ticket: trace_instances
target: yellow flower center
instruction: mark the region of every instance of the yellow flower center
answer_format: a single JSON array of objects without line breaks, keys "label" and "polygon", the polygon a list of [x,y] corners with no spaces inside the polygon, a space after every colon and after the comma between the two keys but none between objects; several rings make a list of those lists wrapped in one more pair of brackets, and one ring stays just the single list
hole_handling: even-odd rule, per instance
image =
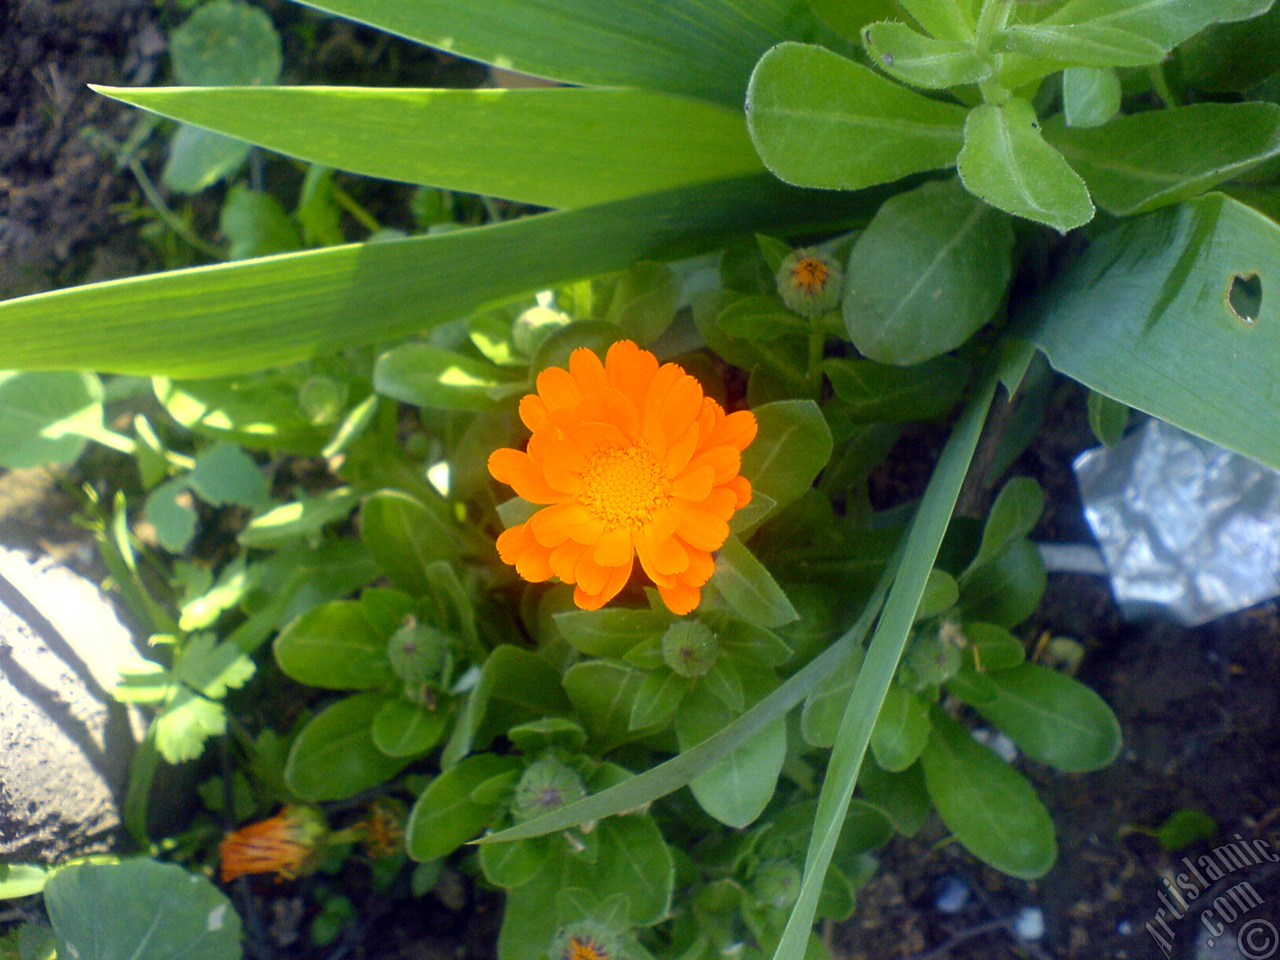
[{"label": "yellow flower center", "polygon": [[643,445],[636,444],[626,448],[603,447],[590,456],[588,467],[582,476],[584,486],[577,498],[609,529],[625,524],[637,528],[647,523],[655,512],[668,503],[669,482],[663,475],[662,468]]},{"label": "yellow flower center", "polygon": [[796,285],[805,292],[811,294],[824,288],[828,279],[828,269],[822,261],[813,257],[804,257],[797,261],[793,270],[793,279]]}]

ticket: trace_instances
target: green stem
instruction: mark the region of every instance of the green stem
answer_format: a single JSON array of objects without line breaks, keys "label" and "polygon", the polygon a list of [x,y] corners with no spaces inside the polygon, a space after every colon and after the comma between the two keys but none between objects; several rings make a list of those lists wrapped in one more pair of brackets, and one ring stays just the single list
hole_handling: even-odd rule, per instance
[{"label": "green stem", "polygon": [[822,384],[822,365],[825,355],[825,333],[823,329],[824,315],[820,314],[811,318],[808,342],[808,355],[806,379],[811,396],[815,399],[820,399]]},{"label": "green stem", "polygon": [[209,258],[224,261],[229,259],[226,253],[210,244],[193,231],[190,226],[173,212],[168,206],[141,163],[136,157],[128,157],[126,163],[138,183],[147,201],[155,210],[167,227],[192,247]]},{"label": "green stem", "polygon": [[375,233],[382,229],[381,224],[361,205],[349,194],[334,183],[332,187],[333,196],[336,202],[364,227],[372,233]]}]

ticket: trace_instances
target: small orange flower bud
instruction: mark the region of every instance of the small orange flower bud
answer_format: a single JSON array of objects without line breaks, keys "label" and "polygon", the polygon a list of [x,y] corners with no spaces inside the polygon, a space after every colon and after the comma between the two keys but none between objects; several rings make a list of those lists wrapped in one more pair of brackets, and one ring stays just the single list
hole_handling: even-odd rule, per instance
[{"label": "small orange flower bud", "polygon": [[317,866],[319,846],[329,832],[321,814],[310,807],[292,805],[284,807],[275,817],[247,825],[227,835],[220,843],[221,881],[227,883],[243,875],[269,873],[277,874],[279,879],[293,879],[311,872]]}]

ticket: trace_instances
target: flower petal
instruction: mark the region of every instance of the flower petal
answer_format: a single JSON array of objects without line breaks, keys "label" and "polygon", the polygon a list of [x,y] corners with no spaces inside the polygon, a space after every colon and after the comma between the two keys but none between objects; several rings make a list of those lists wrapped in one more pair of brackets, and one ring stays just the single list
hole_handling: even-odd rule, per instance
[{"label": "flower petal", "polygon": [[679,580],[689,586],[700,587],[707,582],[715,571],[715,562],[710,553],[690,548],[688,552],[690,561],[687,569],[679,575]]},{"label": "flower petal", "polygon": [[663,601],[670,611],[678,615],[684,615],[693,611],[700,602],[701,596],[700,589],[681,583],[671,587],[665,587],[659,586],[659,592]]},{"label": "flower petal", "polygon": [[637,544],[645,570],[653,570],[665,576],[671,576],[679,574],[686,570],[690,562],[688,553],[677,537],[672,536],[660,541],[654,539],[650,532],[651,528],[645,527],[640,532]]},{"label": "flower petal", "polygon": [[495,479],[512,487],[519,496],[533,503],[542,504],[559,503],[566,499],[566,495],[553,488],[547,481],[537,466],[526,453],[509,448],[500,448],[489,455],[488,470]]},{"label": "flower petal", "polygon": [[752,487],[750,481],[741,476],[736,476],[724,484],[724,488],[734,493],[735,497],[735,509],[740,510],[750,503],[752,496]]},{"label": "flower petal", "polygon": [[548,410],[545,402],[536,394],[528,394],[521,398],[519,405],[519,414],[522,421],[530,431],[536,431],[541,424],[548,416]]},{"label": "flower petal", "polygon": [[669,491],[671,496],[694,502],[699,502],[706,499],[712,492],[715,476],[712,466],[704,463],[700,466],[692,467],[671,482]]},{"label": "flower petal", "polygon": [[580,386],[584,396],[600,395],[608,386],[604,367],[597,355],[588,348],[580,347],[571,352],[569,363],[569,370]]},{"label": "flower petal", "polygon": [[674,498],[670,504],[670,509],[676,515],[678,536],[697,549],[712,551],[720,548],[730,533],[728,524],[721,518],[701,508]]},{"label": "flower petal", "polygon": [[741,465],[741,455],[737,448],[729,445],[720,445],[705,450],[699,453],[690,460],[688,469],[694,469],[703,465],[710,465],[714,471],[714,485],[721,485],[739,473]]},{"label": "flower petal", "polygon": [[597,594],[603,591],[609,580],[610,568],[597,563],[593,558],[592,552],[589,548],[581,555],[575,570],[576,581],[586,594]]},{"label": "flower petal", "polygon": [[542,471],[547,481],[552,487],[569,495],[577,495],[583,488],[582,474],[589,468],[589,460],[568,440],[555,437],[539,436],[539,452],[541,456]]},{"label": "flower petal", "polygon": [[550,411],[570,409],[577,405],[582,399],[582,392],[578,383],[568,370],[558,367],[548,367],[539,374],[536,381],[537,391]]},{"label": "flower petal", "polygon": [[515,564],[517,572],[522,578],[531,583],[538,583],[548,580],[554,574],[549,561],[551,550],[535,542],[522,552]]},{"label": "flower petal", "polygon": [[503,562],[511,565],[515,564],[529,544],[536,542],[533,538],[528,523],[516,525],[505,530],[499,535],[496,541],[496,547]]},{"label": "flower petal", "polygon": [[703,396],[701,385],[693,376],[686,374],[676,381],[662,403],[661,419],[664,432],[669,440],[682,436],[697,420],[702,410]]},{"label": "flower petal", "polygon": [[741,410],[727,415],[717,426],[709,440],[710,445],[728,444],[741,451],[753,441],[757,433],[758,426],[754,414],[747,410]]},{"label": "flower petal", "polygon": [[634,554],[631,530],[622,524],[602,533],[596,542],[595,550],[592,555],[596,562],[607,567],[614,567],[631,561]]},{"label": "flower petal", "polygon": [[656,358],[651,352],[641,350],[629,339],[612,344],[607,354],[605,364],[607,376],[614,387],[629,397],[636,406],[638,411],[642,410],[652,381],[659,368]]},{"label": "flower petal", "polygon": [[572,528],[590,518],[590,512],[582,505],[574,501],[567,501],[546,508],[534,514],[528,525],[535,541],[545,547],[554,549],[572,537]]},{"label": "flower petal", "polygon": [[664,474],[668,477],[673,477],[684,471],[697,448],[700,435],[700,429],[696,424],[688,429],[680,438],[671,443],[666,453]]},{"label": "flower petal", "polygon": [[632,562],[628,561],[625,565],[609,568],[609,577],[605,586],[599,594],[588,594],[580,585],[574,589],[574,603],[581,608],[591,610],[598,609],[616,596],[626,584],[632,572]]},{"label": "flower petal", "polygon": [[587,546],[577,543],[572,540],[567,540],[552,550],[549,560],[553,573],[566,583],[576,583],[576,569],[580,560],[587,550]]}]

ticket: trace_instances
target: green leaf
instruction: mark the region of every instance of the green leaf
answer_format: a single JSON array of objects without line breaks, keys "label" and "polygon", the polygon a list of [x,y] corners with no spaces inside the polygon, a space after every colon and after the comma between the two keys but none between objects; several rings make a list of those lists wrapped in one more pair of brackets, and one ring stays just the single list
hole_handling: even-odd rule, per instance
[{"label": "green leaf", "polygon": [[205,744],[211,737],[220,736],[226,731],[226,711],[222,704],[210,700],[187,688],[175,685],[171,689],[171,696],[153,723],[156,748],[167,762],[174,764],[196,759],[202,754]]},{"label": "green leaf", "polygon": [[958,160],[959,174],[966,188],[989,204],[1013,214],[1046,224],[1062,232],[1087,223],[1095,213],[1085,183],[1058,152],[1043,139],[1033,106],[1025,100],[1013,98],[1000,106],[984,104],[971,111],[965,124],[965,143]]},{"label": "green leaf", "polygon": [[1025,649],[1022,643],[1005,628],[994,624],[972,621],[963,623],[961,631],[967,643],[966,658],[973,660],[974,668],[985,672],[1006,670],[1019,665],[1025,661]]},{"label": "green leaf", "polygon": [[913,173],[952,166],[960,149],[965,110],[958,106],[929,99],[823,48],[786,42],[768,51],[755,68],[748,91],[747,116],[751,137],[766,167],[785,182],[811,187],[851,190],[893,181]]},{"label": "green leaf", "polygon": [[444,767],[451,766],[472,750],[486,748],[495,735],[505,734],[510,727],[528,720],[568,715],[573,708],[562,687],[560,674],[548,660],[510,644],[501,644],[490,653],[459,717],[441,762]]},{"label": "green leaf", "polygon": [[284,774],[286,784],[300,798],[314,802],[341,800],[377,786],[395,775],[408,764],[410,758],[391,757],[379,750],[372,739],[372,722],[388,698],[377,691],[352,695],[331,705],[305,725],[294,741],[288,755]]},{"label": "green leaf", "polygon": [[1047,873],[1058,855],[1052,820],[1028,781],[987,747],[978,744],[964,727],[935,708],[933,715],[934,732],[920,757],[930,797],[946,825],[966,848],[982,861],[1011,876],[1033,880]]},{"label": "green leaf", "polygon": [[239,139],[233,142],[247,152],[246,141],[313,163],[369,176],[493,196],[541,206],[577,208],[698,183],[759,173],[763,168],[749,140],[741,111],[681,97],[634,89],[398,90],[343,87],[236,87],[217,90],[95,87],[96,92],[159,114]]},{"label": "green leaf", "polygon": [[996,40],[996,48],[1002,52],[1015,53],[1050,62],[1097,68],[1146,66],[1162,62],[1168,51],[1155,41],[1134,33],[1095,22],[1080,24],[1057,24],[1042,22],[1034,24],[1015,24],[1006,28]]},{"label": "green leaf", "polygon": [[444,771],[429,784],[415,802],[406,826],[406,842],[409,855],[417,861],[426,861],[445,856],[477,835],[497,817],[502,801],[498,800],[482,803],[472,798],[477,787],[502,775],[511,775],[512,788],[521,763],[517,757],[482,754],[464,759],[455,766]]},{"label": "green leaf", "polygon": [[666,264],[650,261],[641,261],[619,276],[614,287],[605,316],[605,320],[622,328],[641,346],[646,346],[664,332],[674,319],[680,295],[680,283],[674,272]]},{"label": "green leaf", "polygon": [[739,108],[750,70],[762,53],[777,42],[790,38],[807,39],[814,26],[806,7],[784,0],[701,0],[673,9],[668,0],[637,0],[606,10],[583,5],[579,0],[551,0],[532,7],[522,0],[496,0],[485,7],[485,16],[477,17],[472,6],[452,0],[308,0],[308,5],[465,57],[508,69],[580,85],[634,87],[708,99]]},{"label": "green leaf", "polygon": [[[1280,405],[1249,400],[1280,395],[1280,329],[1274,314],[1280,299],[1268,284],[1280,283],[1280,225],[1222,194],[1208,196],[1129,221],[1094,240],[1082,258],[1064,272],[1024,318],[1026,333],[1059,371],[1110,397],[1270,465],[1280,468]],[[1228,299],[1234,281],[1257,276],[1265,291],[1258,315],[1249,320],[1234,313]]]},{"label": "green leaf", "polygon": [[637,644],[664,631],[671,618],[653,610],[620,608],[615,607],[592,611],[580,610],[565,611],[552,615],[557,628],[567,642],[576,649],[590,656],[620,659]]},{"label": "green leaf", "polygon": [[180,193],[191,194],[197,193],[236,173],[246,160],[251,150],[251,144],[182,123],[169,142],[166,160],[161,176],[162,182],[170,189]]},{"label": "green leaf", "polygon": [[282,64],[280,39],[269,17],[258,7],[232,0],[216,0],[199,7],[169,38],[169,49],[175,81],[181,86],[266,85],[276,83]]},{"label": "green leaf", "polygon": [[257,668],[241,646],[232,639],[219,641],[214,633],[201,633],[189,637],[184,643],[175,659],[174,672],[175,677],[206,696],[215,699],[223,699],[229,690],[241,688],[254,674]]},{"label": "green leaf", "polygon": [[374,386],[378,393],[403,402],[430,409],[483,411],[493,409],[499,399],[514,392],[523,392],[526,384],[512,380],[498,368],[487,362],[421,343],[406,343],[379,355],[374,371]]},{"label": "green leaf", "polygon": [[279,546],[294,538],[316,535],[327,525],[345,518],[357,503],[359,495],[349,487],[339,487],[313,497],[307,497],[275,507],[254,518],[246,529],[239,534],[238,541],[245,547],[262,548]]},{"label": "green leaf", "polygon": [[974,4],[971,0],[899,0],[901,6],[930,34],[940,39],[952,41],[966,41],[974,38],[976,26]]},{"label": "green leaf", "polygon": [[1046,573],[1039,549],[1028,540],[1016,540],[992,560],[962,578],[959,610],[964,619],[984,621],[1007,627],[1015,626],[1034,614],[1046,586]]},{"label": "green leaf", "polygon": [[890,684],[873,729],[870,743],[876,763],[887,772],[902,772],[915,763],[929,738],[932,727],[930,722],[928,704],[916,695],[897,684]]},{"label": "green leaf", "polygon": [[881,70],[899,80],[925,89],[939,89],[979,82],[989,77],[993,71],[993,65],[978,53],[970,42],[935,39],[924,36],[902,23],[880,22],[869,25],[862,33],[863,44]]},{"label": "green leaf", "polygon": [[1062,79],[1063,95],[1063,112],[1066,125],[1073,128],[1086,128],[1099,127],[1111,120],[1120,110],[1122,95],[1121,83],[1115,71],[1109,68],[1069,67],[1063,71]]},{"label": "green leaf", "polygon": [[1170,815],[1156,832],[1156,836],[1164,850],[1171,852],[1214,837],[1218,831],[1218,824],[1214,819],[1200,810],[1192,808],[1181,808]]},{"label": "green leaf", "polygon": [[634,925],[649,926],[662,920],[670,911],[675,875],[673,856],[654,818],[646,815],[631,815],[608,820],[600,825],[600,852],[588,888],[602,895],[622,894],[626,897],[628,921]]},{"label": "green leaf", "polygon": [[1235,92],[1245,91],[1273,75],[1280,69],[1274,53],[1280,46],[1280,8],[1273,4],[1263,16],[1250,21],[1212,25],[1180,47],[1178,57],[1184,79],[1189,85],[1201,90]]},{"label": "green leaf", "polygon": [[0,864],[0,900],[14,899],[39,894],[43,889],[52,872],[49,868],[40,865],[19,863]]},{"label": "green leaf", "polygon": [[241,920],[229,900],[204,876],[188,871],[176,864],[142,859],[111,863],[78,862],[61,867],[49,878],[43,894],[60,957],[96,960],[127,957],[131,960],[172,960],[177,948],[188,960],[238,960],[241,956]]},{"label": "green leaf", "polygon": [[[773,797],[777,779],[786,755],[786,726],[780,718],[760,732],[749,742],[741,746],[690,781],[689,785],[703,810],[719,821],[735,828],[743,828],[754,821]],[[713,735],[734,719],[734,715],[718,699],[702,690],[695,690],[681,706],[676,721],[676,731],[682,752]]]},{"label": "green leaf", "polygon": [[801,716],[801,731],[805,741],[812,746],[820,748],[830,748],[836,741],[842,717],[847,706],[863,662],[862,650],[856,650],[824,677],[805,700]]},{"label": "green leaf", "polygon": [[1113,446],[1123,438],[1130,418],[1130,409],[1126,405],[1094,391],[1089,391],[1087,398],[1087,414],[1090,427],[1096,439],[1107,447]]},{"label": "green leaf", "polygon": [[[330,689],[368,689],[382,686],[394,676],[386,650],[390,634],[371,621],[368,607],[360,601],[342,600],[317,606],[290,622],[274,640],[273,651],[280,668],[291,678],[310,685]],[[412,606],[406,603],[405,616],[412,611]]]},{"label": "green leaf", "polygon": [[204,377],[277,366],[352,347],[417,333],[504,300],[571,280],[624,269],[637,260],[689,254],[718,245],[730,234],[844,217],[880,201],[875,193],[838,198],[787,189],[767,176],[700,185],[596,207],[513,220],[491,226],[368,244],[344,246],[98,284],[26,297],[0,304],[0,336],[10,368],[78,369]]},{"label": "green leaf", "polygon": [[1092,771],[1107,766],[1117,755],[1121,746],[1121,731],[1114,713],[1094,691],[1070,677],[1037,664],[1025,664],[990,675],[996,697],[972,704],[980,714],[1006,734],[1030,757],[1063,771],[1076,773]]},{"label": "green leaf", "polygon": [[932,804],[929,798],[920,764],[916,763],[901,773],[890,773],[881,769],[873,762],[864,763],[857,783],[868,802],[884,813],[898,832],[909,837],[917,833],[924,824],[932,810]]},{"label": "green leaf", "polygon": [[268,482],[258,464],[240,447],[225,443],[218,443],[202,451],[197,457],[189,479],[192,487],[203,500],[216,506],[233,504],[255,508],[267,502]]},{"label": "green leaf", "polygon": [[1043,20],[1041,24],[1087,24],[1127,31],[1147,38],[1166,49],[1171,49],[1212,23],[1245,20],[1264,12],[1270,5],[1271,0],[1072,0]]},{"label": "green leaf", "polygon": [[85,435],[103,430],[103,390],[97,377],[90,373],[53,372],[16,373],[0,371],[0,466],[16,469],[45,465],[66,465],[78,458],[86,443]]},{"label": "green leaf", "polygon": [[415,757],[427,753],[438,744],[446,732],[449,716],[443,709],[429,709],[401,698],[396,698],[386,702],[375,715],[371,728],[373,741],[379,750],[391,757]]},{"label": "green leaf", "polygon": [[1119,117],[1097,129],[1066,128],[1058,117],[1046,123],[1044,134],[1085,180],[1098,207],[1118,216],[1126,216],[1189,199],[1280,154],[1280,105],[1262,102],[1231,104],[1204,103]]},{"label": "green leaf", "polygon": [[156,397],[176,421],[197,434],[231,442],[250,449],[267,449],[275,453],[283,450],[306,455],[317,455],[328,439],[328,429],[314,425],[299,406],[299,390],[302,384],[297,377],[284,372],[272,372],[241,377],[181,382],[158,378],[154,382]]},{"label": "green leaf", "polygon": [[833,446],[830,430],[816,404],[807,400],[788,400],[765,404],[754,409],[758,430],[756,438],[742,453],[741,474],[751,481],[753,489],[775,500],[774,512],[797,499],[811,488],[814,479],[830,458]]},{"label": "green leaf", "polygon": [[530,881],[556,852],[554,845],[559,842],[557,838],[539,837],[507,844],[481,846],[479,850],[479,861],[486,880],[496,885],[510,888],[520,886]]},{"label": "green leaf", "polygon": [[798,619],[799,615],[766,567],[732,534],[717,552],[715,567],[710,582],[723,595],[731,610],[748,621],[767,628],[778,627]]},{"label": "green leaf", "polygon": [[612,660],[592,660],[575,664],[564,673],[563,687],[583,724],[600,753],[648,734],[648,730],[632,730],[630,723],[636,699],[646,674],[626,663]]},{"label": "green leaf", "polygon": [[396,586],[415,596],[429,593],[432,585],[428,568],[437,561],[457,559],[458,547],[454,532],[438,510],[434,510],[411,495],[397,490],[381,490],[368,496],[361,507],[360,518],[361,537],[371,555]]},{"label": "green leaf", "polygon": [[789,333],[807,332],[809,325],[780,302],[776,296],[754,295],[731,300],[715,318],[715,326],[728,336],[751,341],[770,341],[779,339]]},{"label": "green leaf", "polygon": [[965,576],[990,562],[1016,541],[1023,539],[1029,535],[1043,512],[1045,500],[1044,491],[1036,481],[1029,477],[1013,477],[1000,491],[990,509],[983,531],[982,539],[977,553],[967,568]]},{"label": "green leaf", "polygon": [[850,40],[857,40],[864,26],[873,22],[900,15],[900,11],[896,0],[861,0],[851,3],[846,0],[809,0],[809,5],[822,20],[844,37]]},{"label": "green leaf", "polygon": [[916,623],[938,616],[947,612],[955,605],[959,597],[959,587],[954,578],[943,569],[936,567],[930,572],[914,619]]},{"label": "green leaf", "polygon": [[145,504],[145,515],[155,532],[157,540],[164,549],[174,554],[184,554],[194,537],[198,521],[188,488],[187,478],[177,478],[160,484],[148,494]]},{"label": "green leaf", "polygon": [[956,180],[926,183],[886,201],[852,248],[847,269],[842,308],[850,338],[864,356],[882,363],[906,366],[929,360],[962,344],[991,318],[1002,300],[1011,275],[1013,233],[1008,218],[965,191]]},{"label": "green leaf", "polygon": [[666,726],[675,714],[682,700],[692,687],[692,680],[667,670],[654,670],[645,675],[636,691],[628,724],[629,729],[633,731]]},{"label": "green leaf", "polygon": [[[219,227],[230,243],[229,256],[233,259],[265,256],[297,250],[303,245],[297,228],[278,200],[268,193],[253,190],[241,184],[236,184],[229,189],[220,216]],[[214,181],[210,180],[190,192],[195,192]]]}]

